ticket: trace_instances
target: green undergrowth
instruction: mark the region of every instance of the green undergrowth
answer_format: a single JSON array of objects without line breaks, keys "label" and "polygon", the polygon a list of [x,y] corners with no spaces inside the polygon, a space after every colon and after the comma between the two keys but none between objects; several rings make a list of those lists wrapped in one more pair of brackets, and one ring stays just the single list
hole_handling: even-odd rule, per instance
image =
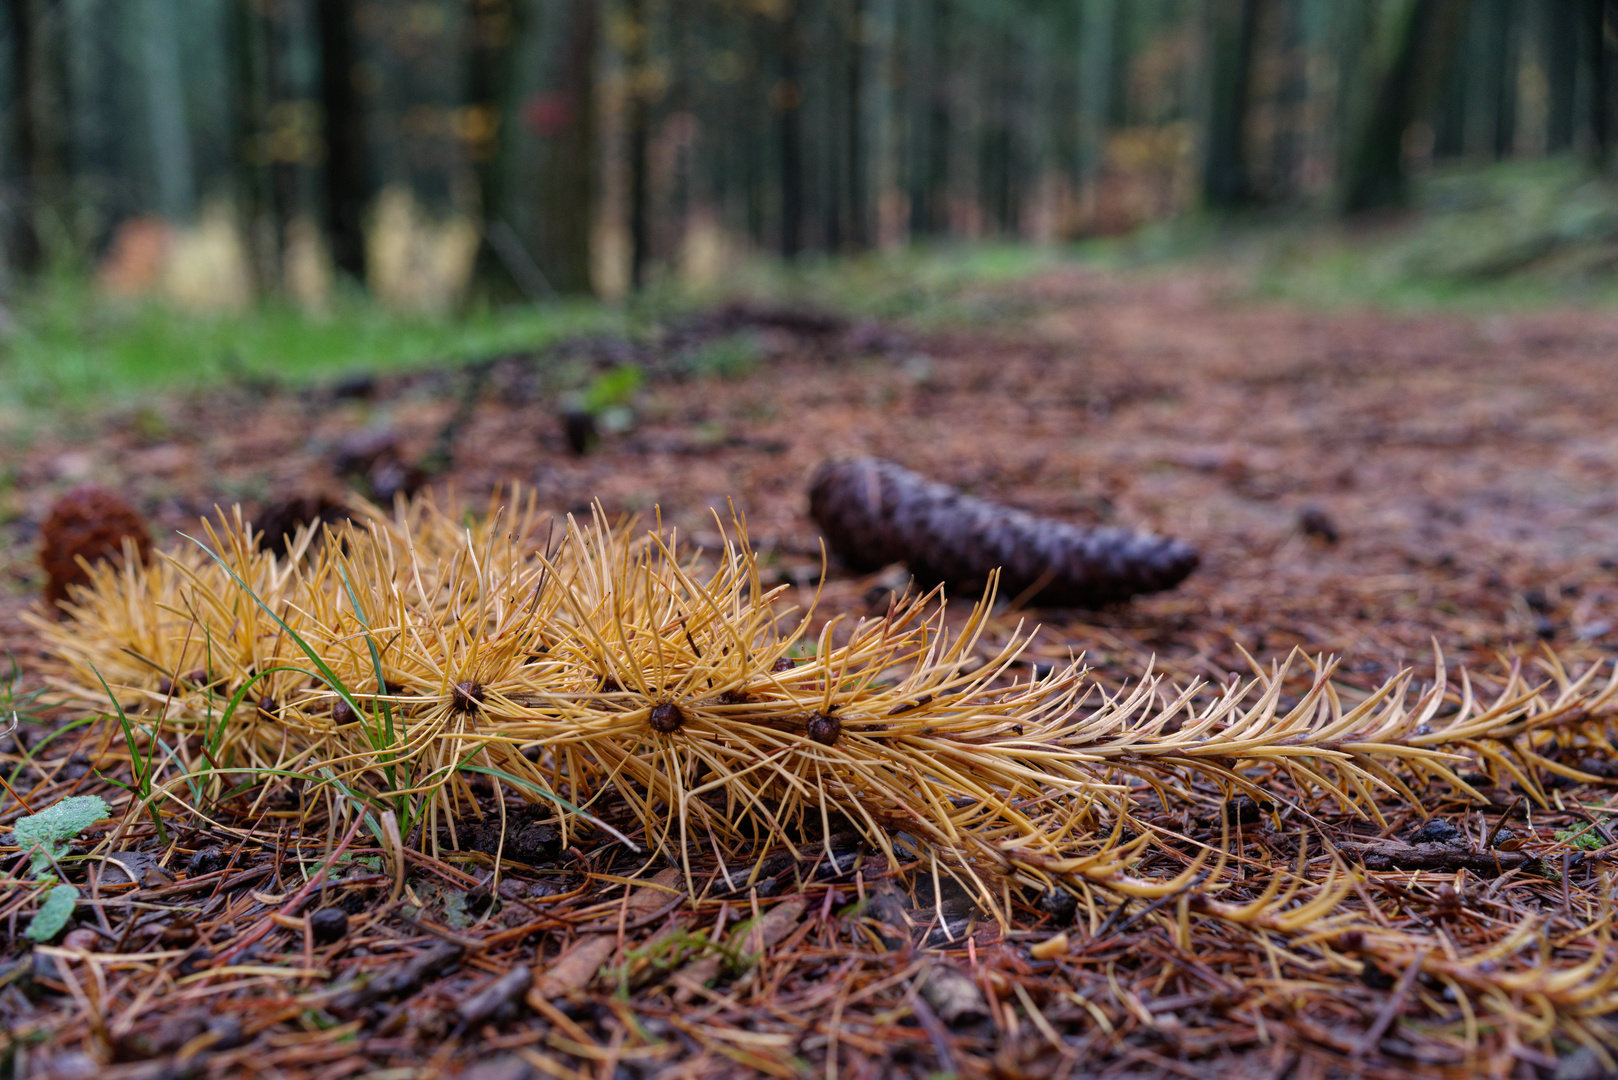
[{"label": "green undergrowth", "polygon": [[[129,405],[149,396],[224,384],[298,386],[360,373],[383,373],[538,349],[569,336],[603,333],[644,337],[669,322],[726,301],[819,308],[856,318],[905,319],[918,324],[992,320],[1002,312],[1002,300],[961,301],[974,286],[1010,282],[1055,264],[1055,250],[1009,244],[918,247],[905,252],[833,258],[808,256],[791,267],[767,256],[740,260],[719,284],[696,289],[668,279],[623,304],[579,299],[538,305],[475,305],[451,317],[392,312],[355,292],[343,294],[326,314],[310,314],[283,303],[265,303],[246,312],[207,314],[183,311],[159,300],[109,301],[84,279],[63,275],[45,280],[11,297],[9,332],[0,338],[0,435],[27,441],[26,429],[42,416],[90,413],[110,403]],[[748,373],[758,362],[758,346],[745,333],[708,342],[690,358],[693,374],[732,379]]]},{"label": "green undergrowth", "polygon": [[1408,209],[1344,221],[1324,208],[1312,210],[1258,210],[1239,216],[1198,215],[1150,226],[1125,239],[1084,244],[1079,253],[1092,265],[1162,272],[1191,264],[1221,271],[1233,293],[1264,299],[1282,299],[1312,308],[1369,307],[1402,312],[1435,308],[1488,312],[1570,304],[1618,306],[1618,183],[1570,155],[1486,166],[1444,166],[1420,176],[1413,185],[1413,203]]},{"label": "green undergrowth", "polygon": [[[67,411],[222,382],[304,384],[361,372],[383,372],[535,349],[562,338],[591,332],[644,336],[669,321],[728,300],[826,309],[854,319],[901,321],[918,330],[1017,325],[1050,302],[1017,289],[1017,283],[1063,265],[1149,275],[1213,269],[1233,294],[1286,300],[1311,307],[1366,306],[1396,310],[1448,307],[1487,311],[1572,303],[1618,305],[1618,185],[1571,156],[1478,167],[1445,166],[1417,179],[1413,207],[1401,213],[1345,222],[1325,207],[1260,209],[1237,217],[1193,214],[1143,227],[1130,236],[1051,245],[1005,241],[917,243],[905,249],[844,256],[806,255],[791,266],[764,254],[737,259],[718,281],[698,288],[668,276],[625,304],[584,300],[536,305],[481,305],[444,317],[392,312],[354,292],[342,293],[327,314],[313,316],[274,302],[239,314],[197,315],[155,301],[109,302],[81,278],[55,277],[9,298],[10,325],[0,341],[0,436],[39,410]],[[695,374],[723,378],[746,374],[758,359],[746,336],[712,342],[691,359]]]},{"label": "green undergrowth", "polygon": [[325,314],[307,314],[285,304],[268,303],[243,313],[201,314],[183,311],[158,301],[113,302],[101,297],[85,282],[64,278],[42,283],[13,301],[11,333],[0,344],[0,409],[72,408],[128,400],[139,395],[231,382],[297,385],[359,372],[385,372],[433,363],[467,360],[538,347],[570,335],[617,328],[622,314],[609,306],[586,302],[475,308],[450,318],[394,312],[356,296],[343,297]]},{"label": "green undergrowth", "polygon": [[1004,287],[1089,255],[1058,246],[1004,241],[963,242],[933,241],[919,243],[907,249],[841,256],[805,256],[792,266],[767,257],[750,260],[706,293],[709,300],[739,297],[766,304],[795,304],[828,309],[855,319],[901,320],[919,328],[991,323],[1013,314]]}]

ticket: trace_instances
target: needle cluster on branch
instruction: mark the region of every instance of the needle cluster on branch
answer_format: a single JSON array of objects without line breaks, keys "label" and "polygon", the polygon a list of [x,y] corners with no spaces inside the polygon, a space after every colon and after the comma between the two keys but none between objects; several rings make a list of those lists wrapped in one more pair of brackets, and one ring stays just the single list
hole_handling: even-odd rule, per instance
[{"label": "needle cluster on branch", "polygon": [[933,859],[999,915],[1011,887],[1063,888],[1081,895],[1157,897],[1183,889],[1203,867],[1163,879],[1134,869],[1161,837],[1135,817],[1144,804],[1198,800],[1193,778],[1272,801],[1284,785],[1304,813],[1320,802],[1379,817],[1379,798],[1420,804],[1414,786],[1436,782],[1472,794],[1457,772],[1457,746],[1524,777],[1542,760],[1535,739],[1610,706],[1616,688],[1561,676],[1561,698],[1548,703],[1516,677],[1494,705],[1479,704],[1469,686],[1447,720],[1443,681],[1412,701],[1407,674],[1358,701],[1345,703],[1322,662],[1302,698],[1283,705],[1284,667],[1224,686],[1172,688],[1153,677],[1112,696],[1091,684],[1078,660],[1044,674],[1018,674],[1027,634],[984,649],[993,592],[953,626],[940,592],[905,599],[879,618],[814,625],[763,585],[741,519],[714,560],[684,554],[672,534],[612,527],[600,512],[558,528],[529,501],[462,518],[421,499],[390,512],[356,503],[354,523],[301,530],[281,555],[261,549],[239,513],[151,563],[99,568],[62,623],[36,622],[60,666],[55,685],[68,698],[104,712],[108,693],[172,751],[189,784],[225,791],[243,772],[314,776],[422,828],[426,844],[483,812],[472,782],[553,806],[564,832],[611,815],[690,871],[693,854],[729,863],[852,825],[892,863]]}]

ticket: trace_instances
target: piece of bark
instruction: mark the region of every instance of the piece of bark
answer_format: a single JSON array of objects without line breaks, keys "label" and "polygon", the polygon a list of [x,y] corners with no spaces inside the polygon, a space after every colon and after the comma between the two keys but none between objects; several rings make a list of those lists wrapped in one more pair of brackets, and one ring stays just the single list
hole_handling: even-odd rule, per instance
[{"label": "piece of bark", "polygon": [[921,994],[943,1022],[951,1026],[988,1017],[988,1007],[980,987],[968,974],[945,964],[937,964],[928,970],[921,988]]},{"label": "piece of bark", "polygon": [[364,985],[344,992],[332,1000],[331,1007],[334,1012],[351,1013],[388,997],[407,993],[414,990],[426,979],[444,973],[459,961],[464,952],[462,947],[449,943],[439,943],[417,956],[379,972]]},{"label": "piece of bark", "polygon": [[527,1000],[538,1011],[537,1002],[546,1002],[586,988],[616,949],[617,941],[615,935],[600,935],[583,938],[561,954],[535,979],[527,992]]},{"label": "piece of bark", "polygon": [[1423,870],[1452,872],[1463,868],[1480,876],[1493,876],[1529,864],[1535,857],[1526,852],[1501,850],[1479,851],[1459,844],[1436,843],[1407,844],[1394,840],[1344,841],[1337,844],[1342,850],[1360,856],[1366,868],[1373,871],[1400,870]]},{"label": "piece of bark", "polygon": [[739,957],[738,966],[744,968],[753,967],[767,950],[780,942],[799,924],[807,907],[807,901],[799,895],[779,903],[763,914],[756,920],[742,926],[732,936],[735,953]]},{"label": "piece of bark", "polygon": [[708,955],[699,958],[681,968],[670,976],[670,981],[675,984],[673,999],[676,1004],[683,1004],[698,996],[702,990],[718,978],[722,970],[723,962],[721,957],[714,955]]},{"label": "piece of bark", "polygon": [[467,1028],[476,1028],[493,1016],[504,1005],[522,999],[533,983],[532,971],[526,966],[519,965],[460,1003],[456,1011]]},{"label": "piece of bark", "polygon": [[684,876],[678,868],[670,867],[660,871],[650,879],[648,883],[635,888],[627,900],[627,916],[631,921],[661,910],[671,901],[684,894]]},{"label": "piece of bark", "polygon": [[1000,568],[999,594],[1007,599],[1026,594],[1046,606],[1092,607],[1175,586],[1198,566],[1198,552],[1181,541],[1113,527],[1085,528],[1036,516],[958,492],[882,459],[863,458],[824,462],[810,484],[810,512],[836,554],[854,571],[873,571],[894,562],[904,562],[921,585],[945,584],[954,591],[981,592],[995,569]]},{"label": "piece of bark", "polygon": [[874,924],[873,928],[884,947],[890,950],[898,949],[910,942],[913,928],[905,913],[905,906],[896,889],[877,885],[872,888],[864,913],[865,919]]},{"label": "piece of bark", "polygon": [[[758,919],[743,924],[733,931],[730,940],[733,954],[738,958],[733,966],[739,972],[752,968],[767,950],[786,938],[800,923],[808,905],[802,897],[796,897],[776,905]],[[676,985],[674,1000],[678,1003],[689,1001],[722,973],[727,964],[722,956],[711,954],[698,958],[675,972],[669,979]]]}]

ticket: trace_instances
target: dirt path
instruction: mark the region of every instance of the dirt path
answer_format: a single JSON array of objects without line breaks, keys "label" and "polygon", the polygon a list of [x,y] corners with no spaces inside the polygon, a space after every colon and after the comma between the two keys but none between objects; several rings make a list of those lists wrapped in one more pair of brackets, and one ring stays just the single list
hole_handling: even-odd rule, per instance
[{"label": "dirt path", "polygon": [[[1186,276],[1146,281],[1069,269],[961,298],[964,307],[1018,312],[991,332],[906,335],[864,327],[829,337],[771,328],[757,337],[769,359],[738,380],[653,381],[636,396],[637,425],[581,459],[568,452],[546,370],[516,359],[491,370],[453,441],[453,467],[436,481],[478,499],[501,483],[524,483],[561,511],[601,499],[610,511],[651,512],[703,539],[715,531],[708,509],[733,498],[778,572],[804,581],[813,575],[818,534],[805,515],[805,477],[828,454],[875,453],[979,494],[1072,521],[1132,525],[1186,538],[1202,549],[1203,567],[1178,591],[1098,613],[1044,612],[1047,650],[1085,649],[1115,676],[1132,676],[1150,653],[1177,673],[1219,676],[1240,662],[1233,640],[1263,658],[1297,646],[1350,656],[1349,672],[1374,679],[1441,646],[1475,661],[1546,637],[1571,656],[1594,655],[1615,640],[1618,543],[1618,404],[1608,389],[1618,316],[1571,311],[1512,317],[1316,313],[1224,301],[1208,281]],[[27,651],[16,615],[29,596],[33,531],[53,496],[75,479],[96,478],[133,494],[163,532],[186,528],[214,504],[243,500],[254,510],[284,495],[342,488],[332,464],[356,431],[391,432],[404,460],[423,457],[464,399],[465,377],[442,373],[381,382],[355,397],[236,388],[105,417],[91,433],[46,433],[16,462],[1,645]],[[860,610],[871,582],[836,575],[826,610]],[[1340,537],[1335,544],[1305,534],[1301,516],[1312,506]],[[586,368],[610,362],[614,349],[598,343],[584,350]]]}]

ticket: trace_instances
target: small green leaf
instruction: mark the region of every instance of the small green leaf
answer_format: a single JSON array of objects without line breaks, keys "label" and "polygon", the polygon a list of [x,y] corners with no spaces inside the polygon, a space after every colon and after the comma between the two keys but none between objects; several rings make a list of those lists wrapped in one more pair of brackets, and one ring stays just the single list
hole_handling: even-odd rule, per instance
[{"label": "small green leaf", "polygon": [[466,929],[473,923],[473,917],[468,910],[468,897],[466,891],[452,888],[444,888],[442,892],[445,920],[451,928],[458,930]]},{"label": "small green leaf", "polygon": [[71,917],[79,894],[75,885],[62,884],[52,888],[46,900],[25,931],[26,936],[38,943],[46,943],[56,936],[65,926]]},{"label": "small green leaf", "polygon": [[14,826],[17,846],[34,852],[30,870],[36,876],[49,868],[52,861],[66,855],[66,843],[97,821],[109,817],[110,809],[99,796],[90,795],[66,798],[38,813],[19,819]]}]

